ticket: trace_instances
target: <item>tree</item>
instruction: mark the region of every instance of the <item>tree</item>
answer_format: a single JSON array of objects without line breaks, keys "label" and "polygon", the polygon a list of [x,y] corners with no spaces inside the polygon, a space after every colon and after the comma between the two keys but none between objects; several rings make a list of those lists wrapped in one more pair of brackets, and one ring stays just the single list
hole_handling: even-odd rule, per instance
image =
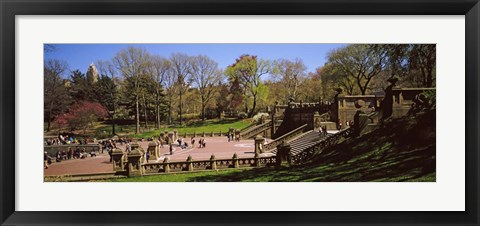
[{"label": "tree", "polygon": [[79,129],[83,130],[84,135],[86,132],[87,128],[92,127],[94,122],[99,118],[106,117],[107,113],[106,109],[98,103],[90,102],[83,102],[74,105],[70,108],[69,112],[59,116],[55,122],[60,125],[64,125],[68,126],[72,130]]},{"label": "tree", "polygon": [[191,58],[191,70],[190,72],[193,83],[199,91],[201,102],[201,117],[203,122],[205,119],[205,110],[206,106],[214,96],[219,87],[215,85],[222,81],[222,72],[220,71],[216,62],[204,55],[200,55]]},{"label": "tree", "polygon": [[155,126],[157,129],[160,128],[162,110],[161,107],[165,102],[164,97],[165,95],[163,87],[164,82],[167,80],[168,73],[171,73],[171,64],[169,60],[157,55],[151,56],[151,61],[148,69],[148,73],[151,74],[154,83],[153,90],[155,98],[154,97],[155,113]]},{"label": "tree", "polygon": [[188,55],[181,53],[173,53],[170,58],[170,60],[172,67],[176,80],[175,84],[177,87],[179,95],[179,110],[178,114],[179,118],[179,123],[182,124],[182,108],[183,106],[182,97],[189,87],[190,72],[191,70],[190,58]]},{"label": "tree", "polygon": [[68,82],[62,78],[62,74],[63,74],[68,70],[68,66],[66,62],[58,60],[53,59],[45,62],[44,67],[44,105],[45,115],[47,122],[47,131],[50,131],[51,124],[52,120],[56,114],[60,113],[67,109],[70,102],[70,97],[67,90]]},{"label": "tree", "polygon": [[118,84],[115,80],[115,76],[117,73],[115,67],[111,61],[99,61],[97,63],[99,70],[101,76],[98,82],[94,84],[94,93],[96,101],[106,108],[108,115],[111,120],[112,126],[112,135],[116,135],[115,126],[115,122],[116,114],[119,98]]},{"label": "tree", "polygon": [[293,61],[285,59],[280,59],[275,61],[273,70],[272,74],[277,82],[281,84],[284,89],[284,95],[285,93],[284,100],[287,101],[291,97],[295,99],[297,98],[298,88],[302,79],[306,77],[306,71],[307,67],[306,67],[301,59],[297,58]]},{"label": "tree", "polygon": [[415,44],[411,46],[411,50],[409,54],[410,69],[417,69],[421,72],[422,78],[422,85],[425,87],[433,87],[435,79],[436,57],[436,44]]},{"label": "tree", "polygon": [[113,59],[113,63],[122,75],[127,83],[131,83],[129,85],[130,89],[126,90],[126,94],[134,97],[135,107],[136,128],[135,132],[136,134],[140,133],[140,113],[139,104],[142,90],[141,83],[142,76],[145,76],[146,72],[145,72],[148,61],[149,55],[146,50],[142,48],[129,47],[126,49],[120,50]]},{"label": "tree", "polygon": [[69,90],[72,97],[75,103],[78,103],[84,101],[91,100],[92,98],[92,90],[93,92],[92,86],[87,83],[86,76],[81,71],[77,69],[77,70],[71,72],[70,77],[70,85]]},{"label": "tree", "polygon": [[[252,108],[247,116],[252,117],[255,112],[258,100],[259,100],[259,93],[265,93],[265,88],[262,84],[261,77],[266,74],[270,73],[271,69],[271,64],[268,60],[257,59],[257,56],[246,55],[242,55],[237,59],[235,63],[227,67],[226,74],[230,77],[230,81],[234,81],[237,80],[244,88],[245,93],[244,93],[246,97],[252,100]],[[248,103],[249,102],[245,101],[246,110],[248,110]]]},{"label": "tree", "polygon": [[365,44],[353,44],[333,51],[329,54],[328,63],[339,70],[339,72],[343,73],[353,78],[362,95],[365,95],[371,81],[377,75],[384,70],[386,63],[386,56],[384,51],[377,51],[377,49]]}]

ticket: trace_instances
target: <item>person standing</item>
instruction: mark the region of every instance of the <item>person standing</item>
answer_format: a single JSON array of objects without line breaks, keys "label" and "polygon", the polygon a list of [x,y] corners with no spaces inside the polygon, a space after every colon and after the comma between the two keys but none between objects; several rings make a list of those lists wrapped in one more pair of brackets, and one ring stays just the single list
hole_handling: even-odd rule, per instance
[{"label": "person standing", "polygon": [[169,146],[170,155],[173,155],[173,147],[171,143]]},{"label": "person standing", "polygon": [[48,158],[49,160],[47,152],[44,152],[44,169],[48,169]]}]

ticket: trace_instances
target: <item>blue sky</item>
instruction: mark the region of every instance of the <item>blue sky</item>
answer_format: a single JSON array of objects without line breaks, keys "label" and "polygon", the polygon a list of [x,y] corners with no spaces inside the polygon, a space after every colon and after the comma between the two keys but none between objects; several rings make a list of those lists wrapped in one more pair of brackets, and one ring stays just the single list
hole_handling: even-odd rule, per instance
[{"label": "blue sky", "polygon": [[240,55],[245,54],[255,55],[263,59],[274,60],[282,58],[289,59],[301,58],[306,66],[308,72],[312,72],[318,67],[322,66],[326,61],[327,54],[333,49],[343,46],[345,44],[55,44],[55,51],[45,53],[45,60],[52,59],[57,59],[67,61],[70,70],[81,70],[84,74],[90,64],[99,60],[111,60],[119,50],[132,46],[145,48],[150,54],[156,54],[168,58],[173,52],[180,52],[189,55],[206,55],[217,62],[222,69],[233,63]]}]

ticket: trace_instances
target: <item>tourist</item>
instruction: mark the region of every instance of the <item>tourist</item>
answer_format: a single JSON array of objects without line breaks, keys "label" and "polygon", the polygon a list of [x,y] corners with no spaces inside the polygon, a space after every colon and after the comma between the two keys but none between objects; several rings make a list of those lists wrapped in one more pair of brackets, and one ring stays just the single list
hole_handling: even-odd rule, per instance
[{"label": "tourist", "polygon": [[148,164],[150,157],[150,151],[147,151],[146,154],[146,160]]},{"label": "tourist", "polygon": [[163,140],[161,139],[159,139],[160,144],[160,148],[161,148],[165,147],[163,145]]},{"label": "tourist", "polygon": [[48,160],[49,162],[49,157],[47,153],[48,152],[44,152],[44,169],[48,169],[48,164],[49,166]]},{"label": "tourist", "polygon": [[113,160],[113,155],[112,157],[113,153],[113,150],[109,149],[111,150],[107,150],[108,153],[110,158],[110,162],[114,161]]},{"label": "tourist", "polygon": [[131,151],[131,145],[128,141],[126,144],[126,152],[129,154]]},{"label": "tourist", "polygon": [[350,125],[348,120],[346,120],[346,123],[345,123],[348,128]]},{"label": "tourist", "polygon": [[228,142],[230,142],[230,133],[227,133]]},{"label": "tourist", "polygon": [[203,140],[203,139],[202,137],[199,141],[199,148],[202,148]]},{"label": "tourist", "polygon": [[73,151],[71,147],[69,147],[68,150],[67,155],[68,159],[71,159],[73,154]]},{"label": "tourist", "polygon": [[194,147],[195,141],[194,137],[192,137],[191,140],[191,146]]},{"label": "tourist", "polygon": [[61,153],[61,156],[62,160],[67,160],[67,153],[64,149]]},{"label": "tourist", "polygon": [[202,139],[202,147],[205,148],[206,147],[206,143],[205,139]]},{"label": "tourist", "polygon": [[169,145],[170,155],[173,155],[173,145],[171,144]]}]

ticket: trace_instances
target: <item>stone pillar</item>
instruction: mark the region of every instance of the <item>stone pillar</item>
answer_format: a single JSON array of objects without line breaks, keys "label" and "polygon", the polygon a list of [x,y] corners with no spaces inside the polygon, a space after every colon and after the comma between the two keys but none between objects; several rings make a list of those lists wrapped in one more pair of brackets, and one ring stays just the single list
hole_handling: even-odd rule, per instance
[{"label": "stone pillar", "polygon": [[139,150],[140,149],[135,149],[127,155],[127,175],[128,177],[137,176],[141,176],[142,174],[141,163],[141,159],[142,155]]},{"label": "stone pillar", "polygon": [[235,139],[239,141],[241,138],[241,133],[239,129],[236,129],[235,132]]},{"label": "stone pillar", "polygon": [[283,143],[277,146],[276,162],[276,165],[277,167],[282,166],[288,166],[291,164],[291,160],[290,156],[291,146],[287,143]]},{"label": "stone pillar", "polygon": [[185,131],[184,136],[185,140],[187,137],[187,133]]},{"label": "stone pillar", "polygon": [[223,110],[220,114],[220,118],[222,121],[225,117],[225,113]]},{"label": "stone pillar", "polygon": [[369,118],[367,114],[360,110],[357,110],[356,114],[354,116],[354,135],[357,136],[362,135],[362,133],[367,126],[368,124]]},{"label": "stone pillar", "polygon": [[169,159],[170,158],[166,157],[163,162],[164,166],[164,171],[165,173],[169,173],[170,172]]},{"label": "stone pillar", "polygon": [[259,158],[260,157],[258,153],[255,153],[254,160],[254,166],[256,167],[260,167],[260,163]]},{"label": "stone pillar", "polygon": [[233,162],[233,167],[235,168],[239,168],[239,164],[238,157],[236,153],[235,152],[232,158]]},{"label": "stone pillar", "polygon": [[173,132],[174,136],[173,134],[173,143],[174,141],[175,143],[178,138],[178,132],[179,131],[175,130]]},{"label": "stone pillar", "polygon": [[169,132],[168,135],[168,144],[172,144],[174,141],[174,133],[173,132]]},{"label": "stone pillar", "polygon": [[217,170],[216,161],[216,159],[214,155],[212,154],[210,158],[211,168],[213,170]]},{"label": "stone pillar", "polygon": [[161,132],[163,133],[160,133],[160,139],[164,144],[165,142],[165,133]]},{"label": "stone pillar", "polygon": [[269,137],[273,138],[275,133],[276,133],[276,129],[275,124],[276,126],[276,120],[275,118],[276,112],[278,101],[275,101],[275,103],[272,109],[271,114],[271,123],[272,121],[271,130],[271,136]]},{"label": "stone pillar", "polygon": [[189,155],[187,158],[186,163],[187,161],[187,170],[189,171],[193,171],[193,162],[192,164],[193,160],[192,157]]},{"label": "stone pillar", "polygon": [[203,130],[202,135],[202,137],[205,137],[205,132]]},{"label": "stone pillar", "polygon": [[158,156],[159,158],[158,144],[155,142],[150,142],[148,145],[147,153],[148,151],[150,154],[150,160],[157,160]]},{"label": "stone pillar", "polygon": [[126,171],[125,170],[125,164],[123,156],[124,154],[121,149],[115,149],[112,153],[112,159],[113,167],[113,171],[120,172]]},{"label": "stone pillar", "polygon": [[264,138],[258,135],[257,135],[254,140],[255,142],[255,153],[256,153],[260,154],[264,152],[263,141],[264,143]]},{"label": "stone pillar", "polygon": [[214,132],[212,130],[211,135],[211,137],[214,137]]},{"label": "stone pillar", "polygon": [[321,122],[321,117],[318,111],[316,111],[313,116],[312,124],[313,128],[313,130],[318,132],[319,130],[320,132]]},{"label": "stone pillar", "polygon": [[196,131],[193,132],[193,137],[196,137]]}]

